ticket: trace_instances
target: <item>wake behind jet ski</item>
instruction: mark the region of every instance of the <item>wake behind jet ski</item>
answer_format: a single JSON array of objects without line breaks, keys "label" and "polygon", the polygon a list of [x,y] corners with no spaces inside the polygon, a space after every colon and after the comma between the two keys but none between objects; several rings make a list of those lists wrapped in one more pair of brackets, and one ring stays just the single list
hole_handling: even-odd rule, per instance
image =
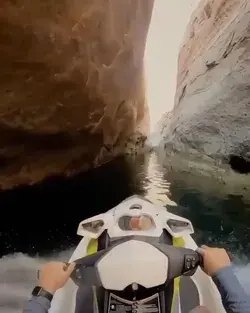
[{"label": "wake behind jet ski", "polygon": [[138,196],[134,196],[127,199],[106,213],[88,219],[80,223],[78,229],[78,234],[84,236],[77,247],[70,260],[76,264],[70,280],[61,289],[57,291],[51,304],[50,313],[81,313],[85,312],[102,313],[131,312],[136,313],[145,312],[187,313],[199,306],[203,305],[210,309],[212,313],[225,313],[220,295],[213,281],[199,267],[203,262],[201,255],[196,251],[197,247],[191,236],[193,232],[193,226],[189,220],[167,212],[166,208],[154,205],[149,201]]}]

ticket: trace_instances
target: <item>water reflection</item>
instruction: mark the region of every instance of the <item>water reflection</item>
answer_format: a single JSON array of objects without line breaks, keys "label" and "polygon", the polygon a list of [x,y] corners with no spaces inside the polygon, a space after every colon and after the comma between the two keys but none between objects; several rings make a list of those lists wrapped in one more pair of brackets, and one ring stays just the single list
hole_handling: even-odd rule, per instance
[{"label": "water reflection", "polygon": [[[4,208],[5,222],[1,224],[0,245],[2,255],[15,252],[21,252],[33,255],[38,253],[44,255],[54,251],[58,252],[75,246],[79,239],[75,231],[80,220],[106,211],[133,194],[139,194],[148,198],[154,203],[166,205],[170,211],[175,212],[191,220],[195,228],[195,239],[200,243],[206,243],[226,246],[243,260],[250,258],[250,206],[241,195],[224,195],[212,180],[192,176],[187,173],[178,173],[164,170],[159,163],[156,154],[152,153],[137,156],[129,159],[120,158],[100,168],[67,180],[54,179],[29,188],[22,188],[13,191],[0,193],[0,206]],[[18,212],[14,218],[12,212]]]},{"label": "water reflection", "polygon": [[196,177],[192,180],[188,173],[179,173],[167,172],[158,162],[156,154],[152,153],[151,155],[140,156],[134,160],[134,165],[136,170],[136,174],[134,180],[134,184],[139,187],[141,194],[147,197],[155,203],[166,205],[171,212],[176,213],[191,220],[195,228],[195,233],[194,238],[199,244],[204,243],[213,245],[226,247],[243,262],[250,259],[250,205],[239,195],[228,195],[221,193],[219,189],[214,188],[214,182],[208,179],[204,179],[200,178],[200,185],[198,182],[200,177]]},{"label": "water reflection", "polygon": [[133,163],[135,175],[133,181],[134,187],[138,194],[142,195],[151,200],[154,204],[169,205],[176,206],[175,202],[171,201],[169,196],[171,195],[170,190],[170,183],[164,177],[164,171],[160,164],[158,163],[156,153],[152,153],[150,154],[146,154],[137,156],[133,159]]}]

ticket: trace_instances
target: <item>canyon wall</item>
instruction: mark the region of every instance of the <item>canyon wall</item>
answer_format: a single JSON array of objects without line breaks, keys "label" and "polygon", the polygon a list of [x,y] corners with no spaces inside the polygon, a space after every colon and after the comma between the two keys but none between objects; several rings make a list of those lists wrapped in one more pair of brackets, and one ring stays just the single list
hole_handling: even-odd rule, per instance
[{"label": "canyon wall", "polygon": [[250,172],[249,164],[250,158],[250,0],[202,0],[193,14],[185,34],[183,43],[180,49],[178,65],[178,74],[174,108],[169,121],[164,124],[163,135],[160,148],[161,154],[165,159],[172,155],[181,155],[185,160],[190,158],[215,163],[220,166],[228,166],[240,172],[246,173]]},{"label": "canyon wall", "polygon": [[24,184],[32,184],[50,176],[61,175],[71,175],[102,164],[127,151],[127,146],[136,146],[144,140],[149,128],[148,110],[145,98],[143,61],[146,38],[153,8],[153,0],[70,0],[51,1],[3,0],[0,5],[0,156],[0,188],[5,189]]}]

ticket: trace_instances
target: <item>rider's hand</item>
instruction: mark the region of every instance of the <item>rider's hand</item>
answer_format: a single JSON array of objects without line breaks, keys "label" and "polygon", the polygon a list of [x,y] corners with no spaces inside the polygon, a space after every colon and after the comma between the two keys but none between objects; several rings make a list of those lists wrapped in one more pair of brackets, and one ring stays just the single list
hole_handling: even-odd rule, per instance
[{"label": "rider's hand", "polygon": [[39,286],[43,288],[47,291],[53,294],[59,289],[63,287],[68,280],[75,267],[75,263],[70,263],[72,264],[66,265],[65,263],[59,262],[50,262],[43,267],[39,274]]},{"label": "rider's hand", "polygon": [[199,250],[203,257],[203,261],[204,265],[203,269],[206,274],[210,276],[212,276],[221,269],[226,267],[230,265],[231,263],[230,259],[225,249],[215,248],[211,248],[206,246],[202,246]]}]

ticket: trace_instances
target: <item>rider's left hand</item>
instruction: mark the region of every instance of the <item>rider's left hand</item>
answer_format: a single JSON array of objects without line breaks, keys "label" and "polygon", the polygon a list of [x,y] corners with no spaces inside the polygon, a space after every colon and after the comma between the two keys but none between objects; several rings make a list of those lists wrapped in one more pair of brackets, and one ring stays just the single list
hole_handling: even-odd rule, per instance
[{"label": "rider's left hand", "polygon": [[64,263],[60,262],[50,262],[44,266],[40,272],[39,277],[39,286],[41,287],[52,294],[53,294],[59,289],[63,287],[68,280],[75,267],[75,263],[72,263],[68,265]]}]

